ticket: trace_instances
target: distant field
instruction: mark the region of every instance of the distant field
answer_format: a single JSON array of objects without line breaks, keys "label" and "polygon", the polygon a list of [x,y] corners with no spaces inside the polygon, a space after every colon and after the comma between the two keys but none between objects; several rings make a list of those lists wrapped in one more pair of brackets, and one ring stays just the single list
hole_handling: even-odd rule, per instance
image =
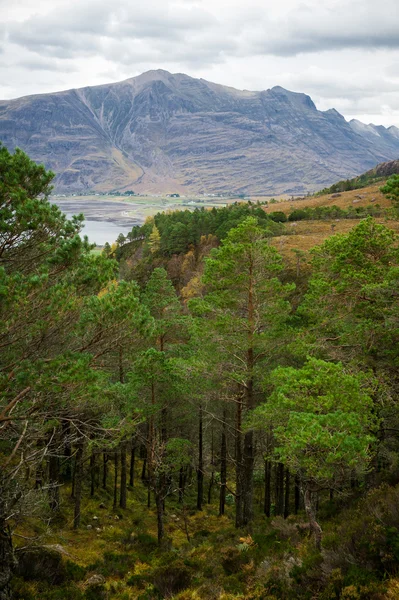
[{"label": "distant field", "polygon": [[175,198],[156,196],[130,196],[132,197],[103,195],[100,196],[92,195],[86,196],[53,196],[52,201],[60,206],[64,210],[72,206],[76,210],[84,213],[87,218],[95,218],[95,209],[92,208],[98,206],[98,217],[120,221],[129,222],[133,219],[135,221],[143,222],[148,216],[152,216],[159,212],[199,208],[204,207],[220,207],[237,201],[237,198],[186,197],[184,198]]}]

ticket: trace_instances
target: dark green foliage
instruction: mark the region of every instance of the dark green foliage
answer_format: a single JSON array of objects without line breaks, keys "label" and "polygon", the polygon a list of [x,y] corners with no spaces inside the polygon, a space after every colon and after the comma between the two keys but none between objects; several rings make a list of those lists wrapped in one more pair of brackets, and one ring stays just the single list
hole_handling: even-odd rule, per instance
[{"label": "dark green foliage", "polygon": [[343,219],[362,219],[368,216],[379,216],[384,212],[377,203],[376,205],[356,207],[350,207],[347,209],[342,209],[336,205],[315,207],[315,208],[309,207],[293,210],[289,215],[287,220],[291,222],[305,220],[320,220]]},{"label": "dark green foliage", "polygon": [[316,195],[320,195],[331,194],[359,189],[375,184],[379,182],[383,179],[383,176],[377,174],[372,170],[352,179],[348,180],[342,180],[336,183],[329,187],[323,189],[319,191]]},{"label": "dark green foliage", "polygon": [[394,174],[386,181],[385,185],[380,188],[380,191],[384,194],[396,204],[398,203],[399,199],[399,174]]},{"label": "dark green foliage", "polygon": [[268,214],[268,215],[272,221],[279,223],[283,223],[287,221],[287,217],[284,212],[280,211],[276,211]]},{"label": "dark green foliage", "polygon": [[161,236],[160,251],[162,255],[169,256],[187,252],[190,245],[198,245],[200,240],[201,236],[214,235],[220,240],[224,239],[229,231],[238,225],[249,216],[257,217],[259,224],[273,232],[277,232],[276,226],[273,221],[280,223],[286,221],[286,216],[282,213],[275,213],[274,217],[266,214],[261,205],[243,202],[233,204],[223,208],[213,208],[209,210],[198,208],[193,211],[185,210],[172,213],[158,213],[154,218],[153,222],[149,221],[141,227],[135,226],[132,231],[127,237],[131,240],[149,238],[155,224]]}]

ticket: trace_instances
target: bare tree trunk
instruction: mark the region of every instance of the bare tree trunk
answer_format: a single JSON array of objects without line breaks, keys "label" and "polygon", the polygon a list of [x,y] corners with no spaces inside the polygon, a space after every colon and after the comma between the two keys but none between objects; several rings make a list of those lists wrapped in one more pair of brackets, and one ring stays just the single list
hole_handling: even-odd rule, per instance
[{"label": "bare tree trunk", "polygon": [[199,419],[198,442],[198,458],[197,481],[197,509],[202,511],[203,495],[203,487],[204,475],[203,468],[204,470],[203,457],[203,416],[202,407],[200,404],[199,411]]},{"label": "bare tree trunk", "polygon": [[179,474],[179,498],[178,500],[181,505],[184,501],[185,487],[187,476],[187,471],[186,467],[180,467]]},{"label": "bare tree trunk", "polygon": [[211,468],[212,468],[210,481],[209,482],[207,498],[207,504],[211,504],[212,496],[212,491],[214,483],[214,468],[215,464],[214,449],[214,432],[212,427],[211,446]]},{"label": "bare tree trunk", "polygon": [[65,462],[65,468],[63,469],[65,481],[71,481],[72,473],[72,463],[71,459],[72,455],[72,450],[70,440],[70,422],[65,422],[62,427],[62,434],[64,442],[64,455],[66,459]]},{"label": "bare tree trunk", "polygon": [[284,519],[288,518],[289,514],[289,509],[290,489],[290,473],[287,467],[285,474],[285,490],[284,511]]},{"label": "bare tree trunk", "polygon": [[[43,486],[45,478],[45,474],[42,462],[41,460],[37,465],[36,470],[35,489],[39,489]],[[37,444],[37,447],[40,448],[43,446],[43,441],[39,441]]]},{"label": "bare tree trunk", "polygon": [[90,457],[90,496],[93,497],[95,492],[96,474],[96,456],[94,452],[95,451],[92,451]]},{"label": "bare tree trunk", "polygon": [[298,475],[296,475],[295,478],[294,499],[294,507],[295,505],[294,511],[297,515],[300,507],[300,479]]},{"label": "bare tree trunk", "polygon": [[211,504],[212,498],[212,491],[214,483],[214,471],[212,471],[210,480],[209,481],[208,493],[207,498],[207,504]]},{"label": "bare tree trunk", "polygon": [[[155,490],[155,479],[154,475],[155,465],[155,431],[154,414],[153,412],[150,416],[148,423],[147,454],[148,489],[147,498],[147,507],[150,508],[151,506],[151,489]],[[156,399],[155,396],[155,385],[153,381],[151,384],[151,404],[153,411],[155,410]]]},{"label": "bare tree trunk", "polygon": [[284,511],[284,465],[281,463],[277,463],[275,470],[275,511],[276,515],[283,515]]},{"label": "bare tree trunk", "polygon": [[77,445],[77,449],[75,457],[75,471],[74,469],[75,495],[74,513],[73,528],[77,530],[80,526],[81,516],[81,500],[82,494],[83,472],[83,442],[81,442]]},{"label": "bare tree trunk", "polygon": [[59,457],[55,455],[50,455],[49,460],[49,504],[51,512],[58,512],[60,508],[60,492],[59,494],[60,476],[59,470],[60,464]]},{"label": "bare tree trunk", "polygon": [[224,515],[225,511],[226,490],[227,486],[227,450],[226,427],[226,409],[224,409],[223,414],[223,422],[221,440],[221,456],[220,479],[220,485],[219,508],[219,516]]},{"label": "bare tree trunk", "polygon": [[320,526],[316,520],[315,512],[312,500],[312,496],[311,491],[307,488],[305,488],[304,493],[304,504],[306,513],[309,520],[310,528],[315,537],[315,541],[316,549],[320,551],[321,550],[322,536],[322,530]]},{"label": "bare tree trunk", "polygon": [[242,491],[243,499],[243,525],[249,524],[253,519],[253,482],[254,460],[254,435],[252,431],[250,431],[245,434],[244,439],[243,464],[243,493]]},{"label": "bare tree trunk", "polygon": [[158,488],[155,491],[155,497],[157,513],[157,532],[158,542],[160,545],[164,536],[164,506],[163,499],[162,490]]},{"label": "bare tree trunk", "polygon": [[148,458],[144,457],[142,466],[141,479],[144,483],[145,482],[148,480],[147,473],[147,459]]},{"label": "bare tree trunk", "polygon": [[265,467],[264,477],[265,475],[264,490],[265,495],[264,502],[264,514],[268,517],[270,517],[271,511],[271,464],[269,460],[265,460],[264,469]]},{"label": "bare tree trunk", "polygon": [[133,444],[131,450],[130,466],[129,479],[129,486],[133,488],[134,487],[135,471],[135,454],[136,448],[133,441]]},{"label": "bare tree trunk", "polygon": [[[10,583],[16,564],[14,553],[10,528],[7,524],[5,517],[0,517],[0,600],[11,600],[12,596]],[[1,500],[0,503],[0,511],[3,512],[1,509]]]},{"label": "bare tree trunk", "polygon": [[105,491],[107,488],[107,482],[108,466],[108,462],[109,458],[108,454],[104,452],[103,455],[103,467],[102,486]]},{"label": "bare tree trunk", "polygon": [[242,397],[241,395],[237,398],[236,419],[236,432],[235,449],[236,471],[236,505],[235,526],[238,528],[243,525],[243,507],[242,488],[243,484],[242,480],[243,476],[242,451],[242,414],[243,404]]},{"label": "bare tree trunk", "polygon": [[76,456],[75,456],[72,469],[72,473],[71,490],[71,498],[75,499],[75,490],[76,472]]},{"label": "bare tree trunk", "polygon": [[[248,340],[246,366],[248,378],[246,382],[245,393],[246,411],[252,411],[255,405],[254,392],[254,378],[253,374],[255,362],[253,342],[254,344],[255,316],[254,277],[254,265],[252,257],[249,266],[248,309]],[[254,435],[253,431],[247,431],[244,436],[243,453],[242,494],[243,499],[242,518],[242,524],[246,525],[253,521],[253,496],[254,484],[253,480],[255,456],[254,439]]]},{"label": "bare tree trunk", "polygon": [[115,451],[114,456],[114,489],[113,504],[113,508],[116,509],[118,504],[118,453],[119,452]]},{"label": "bare tree trunk", "polygon": [[126,443],[124,440],[121,444],[121,468],[120,491],[120,500],[119,504],[122,509],[126,509],[127,503],[127,452]]}]

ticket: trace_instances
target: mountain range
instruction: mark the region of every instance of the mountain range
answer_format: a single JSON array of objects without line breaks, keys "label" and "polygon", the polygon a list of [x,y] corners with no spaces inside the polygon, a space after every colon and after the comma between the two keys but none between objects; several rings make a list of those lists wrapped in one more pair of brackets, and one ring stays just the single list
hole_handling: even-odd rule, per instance
[{"label": "mountain range", "polygon": [[308,95],[289,91],[281,87],[274,87],[265,91],[244,91],[179,74],[156,69],[122,82],[0,101],[0,141],[11,150],[18,146],[57,174],[55,185],[58,193],[92,191],[102,192],[132,190],[143,193],[239,193],[255,195],[290,194],[298,195],[317,190],[340,179],[352,177],[381,162],[399,158],[399,128],[365,125],[356,119],[349,122],[334,109],[319,111]]}]

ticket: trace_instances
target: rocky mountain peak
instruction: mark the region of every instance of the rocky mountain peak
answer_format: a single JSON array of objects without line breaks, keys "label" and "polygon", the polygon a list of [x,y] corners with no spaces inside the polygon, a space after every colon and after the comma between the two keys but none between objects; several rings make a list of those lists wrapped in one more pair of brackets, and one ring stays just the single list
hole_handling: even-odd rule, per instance
[{"label": "rocky mountain peak", "polygon": [[56,185],[58,191],[75,192],[86,190],[103,191],[132,189],[144,192],[244,193],[262,195],[283,193],[302,194],[358,174],[380,162],[397,158],[399,154],[399,130],[363,124],[357,121],[348,122],[334,109],[323,112],[318,110],[308,95],[287,90],[280,86],[263,91],[240,90],[178,73],[173,74],[159,68],[118,83],[0,102],[0,139],[9,148],[21,147],[35,160],[43,163],[57,173]]}]

